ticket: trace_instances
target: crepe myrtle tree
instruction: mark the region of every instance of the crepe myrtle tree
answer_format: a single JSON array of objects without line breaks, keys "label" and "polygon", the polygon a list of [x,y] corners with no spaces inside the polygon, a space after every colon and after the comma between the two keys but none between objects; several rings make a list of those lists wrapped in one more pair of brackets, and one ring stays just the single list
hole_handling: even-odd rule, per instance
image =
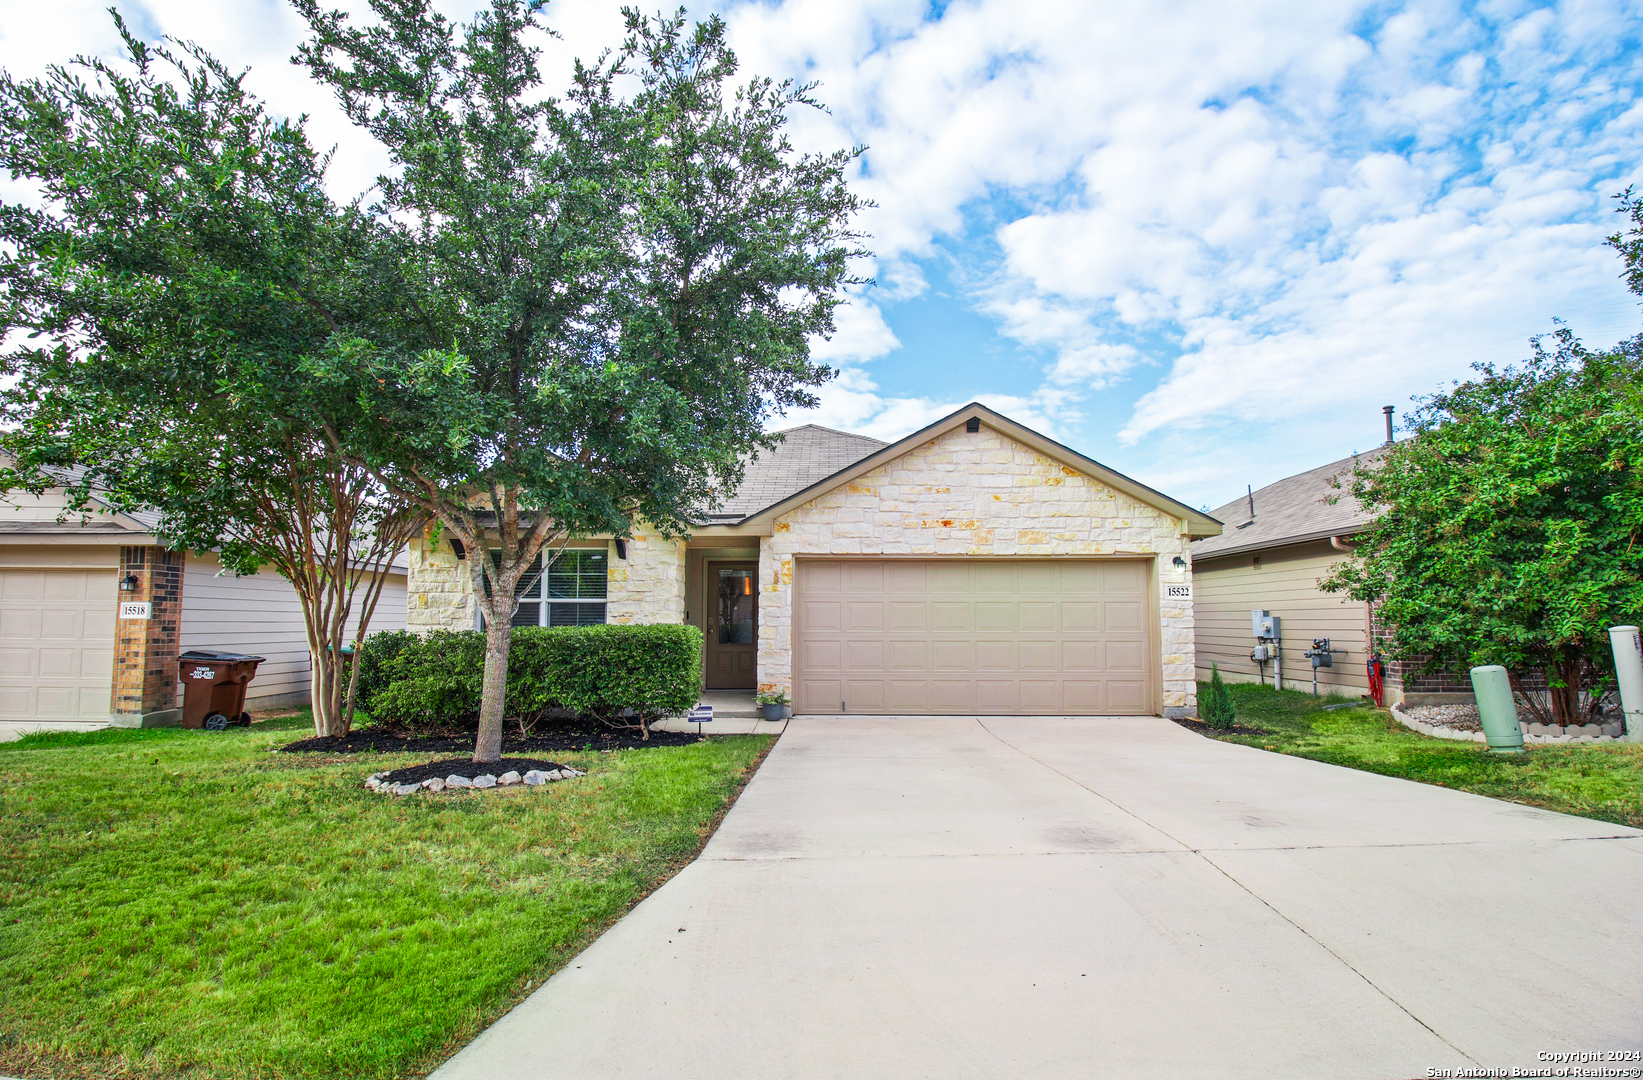
[{"label": "crepe myrtle tree", "polygon": [[576,67],[561,97],[544,94],[534,41],[544,33],[539,1],[496,0],[469,23],[453,25],[423,0],[372,0],[374,24],[358,27],[312,0],[293,0],[313,31],[298,59],[333,89],[350,118],[387,148],[396,170],[380,179],[376,218],[396,234],[420,340],[391,346],[361,334],[310,365],[329,402],[335,449],[438,521],[440,534],[461,541],[487,634],[476,761],[500,757],[511,618],[539,553],[548,564],[570,538],[595,534],[630,536],[637,526],[674,538],[739,482],[746,452],[772,443],[762,424],[771,413],[815,404],[810,389],[832,374],[809,357],[809,339],[829,335],[860,246],[850,222],[862,205],[844,179],[860,148],[815,155],[795,152],[784,130],[794,109],[815,106],[810,87],[758,78],[736,84],[737,65],[718,17],[689,26],[682,15],[648,18],[626,9],[627,38],[619,49]]},{"label": "crepe myrtle tree", "polygon": [[363,638],[381,594],[388,563],[422,521],[421,511],[394,497],[368,472],[336,456],[309,401],[301,361],[344,331],[390,340],[399,305],[391,281],[374,279],[376,229],[367,217],[332,203],[322,187],[323,164],[296,123],[273,121],[224,66],[193,46],[151,47],[133,38],[115,15],[129,64],[84,58],[33,81],[0,77],[0,168],[32,186],[37,199],[0,203],[0,330],[10,332],[0,371],[14,377],[1,396],[7,454],[0,487],[66,489],[70,513],[87,509],[93,494],[123,510],[158,510],[155,537],[175,549],[217,550],[224,568],[242,575],[270,565],[291,583],[299,598],[312,655],[312,713],[318,735],[344,735],[352,722],[354,674],[344,647]]},{"label": "crepe myrtle tree", "polygon": [[[1513,367],[1477,366],[1475,377],[1421,401],[1412,437],[1391,447],[1374,467],[1358,467],[1345,487],[1378,516],[1321,586],[1379,605],[1380,617],[1392,628],[1395,655],[1426,658],[1429,667],[1499,664],[1509,669],[1518,696],[1539,721],[1577,724],[1606,687],[1611,666],[1607,628],[1643,615],[1643,338],[1602,353],[1587,350],[1566,327],[1535,341],[1529,361]],[[1526,689],[1524,673],[1544,672],[1546,693]]]}]

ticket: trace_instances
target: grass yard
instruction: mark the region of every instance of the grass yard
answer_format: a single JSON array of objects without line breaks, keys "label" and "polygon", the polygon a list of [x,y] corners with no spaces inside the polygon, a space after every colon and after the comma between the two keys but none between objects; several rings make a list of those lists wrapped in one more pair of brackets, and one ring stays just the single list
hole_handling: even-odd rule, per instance
[{"label": "grass yard", "polygon": [[[1229,741],[1344,766],[1449,787],[1511,801],[1643,828],[1643,744],[1625,743],[1528,747],[1521,755],[1487,753],[1483,745],[1426,737],[1402,727],[1386,711],[1367,707],[1325,711],[1320,706],[1346,701],[1340,698],[1315,698],[1305,692],[1279,691],[1257,684],[1229,684],[1237,705],[1237,725],[1260,728],[1266,734],[1218,736]],[[1209,684],[1200,684],[1200,701]]]},{"label": "grass yard", "polygon": [[423,1074],[485,1027],[695,854],[770,742],[765,736],[725,737],[686,747],[553,755],[589,774],[545,789],[398,798],[371,794],[360,785],[372,771],[418,763],[425,755],[327,757],[275,754],[270,748],[312,733],[302,716],[219,733],[167,729],[37,737],[0,746],[0,1074],[30,1077],[397,1077]]}]

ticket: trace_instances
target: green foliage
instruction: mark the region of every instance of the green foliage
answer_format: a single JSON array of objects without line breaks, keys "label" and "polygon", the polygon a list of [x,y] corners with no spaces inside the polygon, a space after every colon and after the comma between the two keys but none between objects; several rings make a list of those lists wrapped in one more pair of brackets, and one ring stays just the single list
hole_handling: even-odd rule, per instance
[{"label": "green foliage", "polygon": [[786,692],[776,691],[762,691],[755,694],[754,700],[757,705],[790,705],[790,699]]},{"label": "green foliage", "polygon": [[1200,700],[1199,710],[1200,716],[1206,725],[1219,729],[1228,729],[1232,727],[1236,718],[1236,708],[1233,696],[1219,673],[1218,664],[1212,664],[1212,678]]},{"label": "green foliage", "polygon": [[589,775],[531,792],[382,799],[361,786],[370,772],[424,763],[428,755],[287,755],[270,751],[312,731],[301,716],[218,733],[149,729],[50,735],[53,745],[0,743],[5,779],[0,792],[0,891],[6,910],[0,933],[0,1074],[19,1076],[244,1077],[278,1080],[423,1076],[520,1001],[699,849],[704,831],[734,794],[768,738],[738,736],[655,750],[553,755]]},{"label": "green foliage", "polygon": [[417,522],[364,471],[330,454],[302,360],[325,352],[336,334],[393,341],[403,305],[393,282],[378,274],[382,230],[358,210],[336,206],[323,189],[323,162],[308,143],[300,121],[275,121],[224,65],[193,46],[148,47],[114,16],[128,53],[124,61],[85,58],[28,81],[0,75],[0,168],[39,197],[0,202],[0,377],[0,433],[13,467],[0,471],[0,489],[64,486],[71,506],[158,511],[155,535],[172,547],[215,551],[226,569],[243,575],[269,564],[292,583],[301,601],[316,672],[316,723],[326,733],[348,726],[340,646],[363,631],[383,567]]},{"label": "green foliage", "polygon": [[[553,710],[564,710],[617,726],[641,726],[666,716],[682,714],[697,703],[701,684],[701,632],[692,626],[658,624],[514,629],[509,658],[506,715],[524,718],[527,726]],[[373,696],[372,717],[382,722],[424,729],[470,726],[479,712],[486,647],[483,631],[437,631],[425,636],[411,635],[382,666],[389,684]]]},{"label": "green foliage", "polygon": [[372,703],[389,684],[389,664],[404,650],[422,641],[419,635],[410,631],[394,630],[371,634],[362,641],[355,657],[358,673],[356,688],[356,699],[359,708],[369,715],[373,713]]},{"label": "green foliage", "polygon": [[739,84],[723,21],[626,14],[628,37],[611,55],[575,66],[569,87],[545,88],[539,66],[540,0],[495,0],[466,24],[452,24],[422,1],[372,0],[373,20],[357,24],[312,0],[293,0],[313,32],[299,56],[315,79],[333,89],[350,118],[385,147],[394,168],[379,180],[371,220],[390,237],[382,248],[407,296],[406,338],[341,334],[307,365],[344,454],[428,513],[471,551],[497,554],[467,560],[476,598],[493,635],[487,662],[500,667],[482,704],[476,756],[487,761],[499,747],[508,628],[518,588],[540,550],[581,535],[631,536],[637,528],[677,537],[738,486],[749,451],[773,444],[764,423],[772,414],[815,403],[811,389],[833,373],[810,358],[810,341],[830,335],[860,247],[851,222],[862,204],[844,177],[859,151],[801,155],[786,135],[791,113],[816,106],[806,85],[753,78]]},{"label": "green foliage", "polygon": [[1354,471],[1351,493],[1379,516],[1357,539],[1356,549],[1321,584],[1379,606],[1380,618],[1393,629],[1392,652],[1401,657],[1427,657],[1434,668],[1500,664],[1515,672],[1543,668],[1552,687],[1552,712],[1560,723],[1579,712],[1578,689],[1600,684],[1610,665],[1607,627],[1643,616],[1643,407],[1643,351],[1635,340],[1607,353],[1591,352],[1561,328],[1521,366],[1501,369],[1480,364],[1475,378],[1424,400],[1415,417],[1415,434]]}]

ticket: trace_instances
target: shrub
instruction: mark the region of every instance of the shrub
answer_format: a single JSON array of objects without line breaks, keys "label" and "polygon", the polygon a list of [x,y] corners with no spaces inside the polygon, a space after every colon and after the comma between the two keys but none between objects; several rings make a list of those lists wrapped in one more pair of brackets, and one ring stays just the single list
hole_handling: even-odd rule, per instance
[{"label": "shrub", "polygon": [[[528,728],[555,709],[648,734],[648,724],[660,718],[683,713],[697,703],[701,682],[701,632],[694,627],[668,624],[514,629],[510,651],[505,714]],[[473,726],[479,711],[486,641],[481,631],[437,631],[404,646],[385,666],[390,682],[374,699],[379,720],[421,730]]]},{"label": "shrub", "polygon": [[422,640],[418,635],[406,630],[380,631],[367,636],[361,644],[356,660],[358,667],[358,678],[356,688],[356,708],[369,716],[374,716],[376,709],[372,702],[389,684],[388,663],[407,647]]},{"label": "shrub", "polygon": [[1236,708],[1230,689],[1223,681],[1218,669],[1218,665],[1212,664],[1212,678],[1204,700],[1200,705],[1200,715],[1204,723],[1212,728],[1227,729],[1233,727],[1236,716]]}]

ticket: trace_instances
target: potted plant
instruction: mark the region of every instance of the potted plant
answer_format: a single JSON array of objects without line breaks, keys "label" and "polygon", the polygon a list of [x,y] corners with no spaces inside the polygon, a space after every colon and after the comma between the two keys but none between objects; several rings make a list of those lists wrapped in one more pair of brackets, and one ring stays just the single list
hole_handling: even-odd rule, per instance
[{"label": "potted plant", "polygon": [[755,695],[755,703],[761,707],[764,719],[769,720],[780,720],[791,717],[790,700],[786,693],[772,691],[770,692],[761,692]]}]

